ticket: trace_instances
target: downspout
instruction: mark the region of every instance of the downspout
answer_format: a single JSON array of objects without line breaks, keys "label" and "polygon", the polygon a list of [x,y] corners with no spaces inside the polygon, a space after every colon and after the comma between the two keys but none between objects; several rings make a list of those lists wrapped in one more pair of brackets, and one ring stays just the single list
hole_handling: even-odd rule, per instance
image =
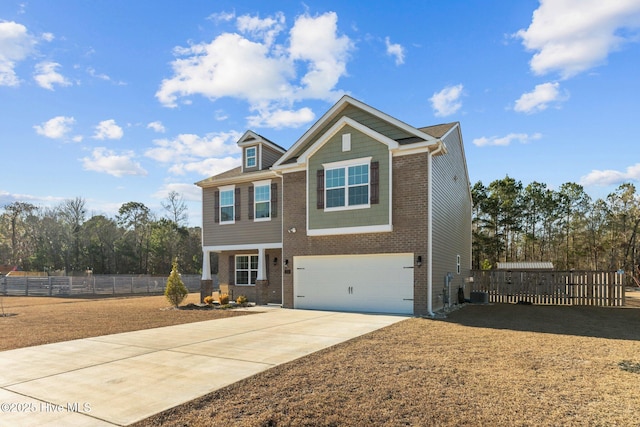
[{"label": "downspout", "polygon": [[432,214],[432,152],[428,150],[428,171],[427,194],[427,229],[428,231],[427,246],[427,312],[429,316],[433,318],[435,316],[432,309],[433,305],[433,298],[432,294],[433,282],[432,278],[433,276],[433,270],[432,247],[433,247]]},{"label": "downspout", "polygon": [[428,231],[427,246],[427,312],[430,317],[435,317],[433,310],[433,222],[432,209],[433,203],[432,194],[433,188],[432,184],[433,170],[433,163],[432,159],[434,155],[442,154],[446,154],[446,146],[439,138],[437,141],[437,148],[432,151],[428,151],[428,171],[427,194],[427,227]]}]

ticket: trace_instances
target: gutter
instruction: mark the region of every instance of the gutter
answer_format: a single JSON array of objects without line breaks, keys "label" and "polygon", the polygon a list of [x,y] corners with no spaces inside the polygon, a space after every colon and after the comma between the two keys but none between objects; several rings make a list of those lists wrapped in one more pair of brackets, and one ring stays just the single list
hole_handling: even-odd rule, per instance
[{"label": "gutter", "polygon": [[446,145],[440,138],[436,142],[437,146],[434,150],[429,152],[433,155],[440,155],[447,154],[448,152]]}]

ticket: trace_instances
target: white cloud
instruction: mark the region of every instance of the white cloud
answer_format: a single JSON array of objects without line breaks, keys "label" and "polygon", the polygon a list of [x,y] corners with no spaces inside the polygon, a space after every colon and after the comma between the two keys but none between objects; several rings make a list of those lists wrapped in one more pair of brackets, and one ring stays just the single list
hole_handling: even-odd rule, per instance
[{"label": "white cloud", "polygon": [[112,83],[119,86],[123,86],[127,85],[127,83],[122,81],[114,81],[109,75],[102,73],[97,72],[94,68],[90,67],[89,66],[86,70],[89,75],[94,78],[95,78]]},{"label": "white cloud", "polygon": [[13,22],[0,22],[0,86],[19,86],[20,80],[15,72],[16,63],[25,59],[34,52],[36,41],[34,37],[28,33],[27,29],[24,25]]},{"label": "white cloud", "polygon": [[11,193],[4,190],[0,190],[0,206],[4,206],[16,202],[27,202],[37,206],[53,206],[58,204],[64,200],[64,197],[58,197],[49,195],[45,196],[35,195],[31,194],[17,193]]},{"label": "white cloud", "polygon": [[433,95],[430,99],[432,106],[435,111],[435,115],[441,117],[447,116],[456,113],[462,106],[460,99],[463,93],[463,84],[459,84],[454,86],[448,86]]},{"label": "white cloud", "polygon": [[493,137],[485,137],[477,138],[472,141],[473,144],[480,147],[487,146],[509,146],[513,142],[519,142],[523,144],[526,144],[534,140],[542,139],[542,134],[538,133],[531,135],[526,134],[522,133],[511,133],[503,137],[491,136]]},{"label": "white cloud", "polygon": [[236,143],[242,134],[232,131],[230,132],[214,133],[208,134],[203,137],[193,134],[182,134],[173,139],[162,139],[154,140],[155,147],[147,150],[144,155],[161,163],[170,164],[169,171],[174,174],[181,175],[189,171],[201,172],[204,170],[208,171],[212,169],[211,164],[207,163],[203,166],[202,164],[209,160],[214,163],[219,162],[221,158],[232,157],[237,160],[240,150]]},{"label": "white cloud", "polygon": [[60,68],[60,64],[53,62],[40,62],[35,67],[36,70],[34,78],[40,87],[50,90],[54,90],[53,84],[56,84],[62,86],[70,86],[71,82],[62,75],[56,71],[59,66]]},{"label": "white cloud", "polygon": [[193,172],[197,173],[203,176],[211,176],[216,175],[234,168],[241,165],[241,158],[228,156],[229,157],[217,158],[210,158],[202,160],[185,163],[178,163],[172,166],[169,170],[172,173],[176,175],[182,175],[186,173]]},{"label": "white cloud", "polygon": [[541,0],[540,6],[533,14],[532,22],[526,30],[522,29],[514,35],[521,38],[524,46],[529,50],[536,52],[529,63],[534,74],[542,75],[556,71],[565,79],[603,63],[611,52],[620,49],[623,44],[635,40],[633,35],[626,35],[622,30],[628,29],[635,30],[640,29],[640,2],[636,0],[619,0],[613,1],[591,0]]},{"label": "white cloud", "polygon": [[265,127],[278,129],[283,128],[296,128],[312,121],[316,116],[310,108],[305,107],[295,111],[278,109],[274,111],[259,111],[257,115],[248,117],[248,127]]},{"label": "white cloud", "polygon": [[67,135],[72,130],[72,126],[75,122],[74,117],[57,116],[39,125],[35,125],[34,128],[38,134],[53,139],[64,139]]},{"label": "white cloud", "polygon": [[152,129],[156,132],[160,133],[164,133],[166,130],[163,124],[159,121],[153,121],[155,122],[150,122],[147,126],[147,128]]},{"label": "white cloud", "polygon": [[[163,80],[156,94],[157,99],[166,107],[176,107],[179,102],[186,104],[190,96],[201,95],[213,100],[222,97],[231,97],[248,101],[251,110],[265,112],[282,112],[290,109],[290,115],[300,117],[301,110],[292,109],[292,104],[303,99],[335,100],[343,93],[334,89],[341,77],[346,75],[346,66],[353,43],[349,38],[338,34],[336,13],[330,12],[317,16],[304,15],[297,17],[289,32],[289,45],[277,42],[278,36],[285,31],[285,17],[281,13],[262,19],[247,15],[236,18],[236,23],[239,33],[223,33],[210,42],[204,42],[174,49],[177,59],[172,62],[173,76]],[[298,126],[298,121],[294,119],[293,124]],[[281,125],[287,122],[275,121]],[[261,120],[266,124],[270,120]]]},{"label": "white cloud", "polygon": [[627,167],[625,171],[607,170],[594,170],[580,179],[580,184],[584,186],[605,186],[621,184],[625,182],[632,181],[640,182],[640,163],[635,163],[637,164]]},{"label": "white cloud", "polygon": [[291,60],[298,60],[306,62],[308,71],[301,79],[302,87],[298,91],[298,97],[333,100],[341,96],[342,92],[333,91],[334,86],[338,83],[339,78],[346,74],[346,65],[350,53],[354,46],[352,41],[346,36],[338,36],[337,25],[338,15],[333,12],[329,12],[316,17],[304,15],[297,18],[293,27],[290,32],[290,43],[289,52]]},{"label": "white cloud", "polygon": [[194,184],[190,183],[169,183],[162,186],[157,192],[153,194],[153,197],[159,199],[166,199],[170,192],[175,191],[183,197],[185,201],[190,201],[201,202],[202,198],[202,190]]},{"label": "white cloud", "polygon": [[402,65],[404,62],[404,57],[405,51],[404,47],[399,44],[392,44],[389,37],[385,37],[386,50],[387,54],[391,56],[395,57],[395,61],[396,65]]},{"label": "white cloud", "polygon": [[271,46],[277,35],[284,30],[285,18],[284,13],[280,12],[273,17],[270,17],[263,19],[253,16],[246,15],[238,17],[237,22],[237,27],[240,32],[248,34],[253,37],[263,40],[267,46]]},{"label": "white cloud", "polygon": [[55,38],[54,34],[46,32],[48,33],[42,33],[41,38],[45,41],[50,42],[54,40]]},{"label": "white cloud", "polygon": [[544,110],[548,107],[550,103],[565,101],[568,97],[568,94],[562,95],[559,90],[559,82],[549,82],[537,85],[536,85],[533,91],[523,94],[515,103],[514,109],[515,111],[529,114],[539,112]]},{"label": "white cloud", "polygon": [[199,44],[175,52],[188,57],[176,60],[171,64],[175,75],[170,79],[164,79],[156,96],[163,105],[170,107],[176,107],[178,98],[199,94],[213,100],[225,96],[245,99],[252,103],[267,99],[276,99],[288,97],[293,93],[286,80],[285,76],[293,74],[293,69],[288,62],[269,56],[269,51],[265,45],[251,41],[237,34],[226,33],[221,35],[208,44]]},{"label": "white cloud", "polygon": [[231,21],[236,17],[235,13],[231,12],[221,12],[219,13],[214,13],[210,15],[207,19],[217,23],[222,22],[227,22]]},{"label": "white cloud", "polygon": [[97,147],[92,152],[91,157],[86,157],[82,158],[83,167],[85,170],[105,173],[117,177],[121,177],[127,175],[147,175],[147,171],[137,162],[132,159],[136,156],[132,151],[125,151],[119,154],[104,147]]},{"label": "white cloud", "polygon": [[115,120],[109,119],[110,120],[101,121],[96,127],[96,131],[93,137],[95,139],[105,140],[106,139],[121,139],[123,135],[123,131],[121,127],[116,124]]}]

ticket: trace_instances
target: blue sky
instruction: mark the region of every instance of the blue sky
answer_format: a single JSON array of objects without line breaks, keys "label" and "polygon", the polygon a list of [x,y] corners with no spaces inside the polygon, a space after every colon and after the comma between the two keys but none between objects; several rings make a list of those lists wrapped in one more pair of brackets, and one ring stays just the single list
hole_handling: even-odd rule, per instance
[{"label": "blue sky", "polygon": [[114,215],[122,204],[137,200],[162,215],[161,202],[171,190],[181,193],[188,205],[191,225],[201,224],[200,190],[192,183],[239,165],[236,141],[248,128],[287,148],[345,93],[416,127],[461,121],[470,179],[487,184],[508,175],[527,184],[536,180],[557,189],[564,182],[579,182],[593,198],[604,197],[622,182],[640,183],[640,73],[640,0],[455,1],[303,1],[211,1],[49,0],[0,2],[0,138],[3,158],[0,167],[0,206],[17,200],[52,207],[69,198],[84,197],[90,214]]}]

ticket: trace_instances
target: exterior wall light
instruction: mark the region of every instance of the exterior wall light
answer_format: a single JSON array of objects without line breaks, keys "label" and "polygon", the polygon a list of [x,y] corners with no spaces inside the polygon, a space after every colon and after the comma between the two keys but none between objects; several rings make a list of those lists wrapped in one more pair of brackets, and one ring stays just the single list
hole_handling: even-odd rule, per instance
[{"label": "exterior wall light", "polygon": [[416,263],[419,268],[422,264],[422,256],[420,255],[418,255]]},{"label": "exterior wall light", "polygon": [[284,267],[287,268],[289,263],[289,260],[287,259],[285,259],[284,263]]},{"label": "exterior wall light", "polygon": [[278,259],[279,258],[275,257],[273,259],[273,266],[276,266],[278,261]]}]

